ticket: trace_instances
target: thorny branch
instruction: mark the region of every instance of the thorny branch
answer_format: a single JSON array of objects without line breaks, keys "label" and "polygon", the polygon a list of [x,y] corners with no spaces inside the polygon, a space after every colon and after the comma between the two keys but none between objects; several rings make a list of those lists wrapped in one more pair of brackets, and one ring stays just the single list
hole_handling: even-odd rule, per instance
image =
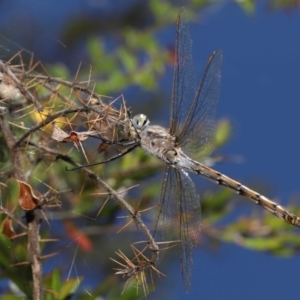
[{"label": "thorny branch", "polygon": [[[121,194],[115,191],[104,181],[88,168],[81,165],[73,161],[71,157],[63,154],[57,151],[41,145],[37,145],[30,143],[33,146],[45,152],[54,156],[58,159],[65,161],[75,167],[79,167],[90,179],[96,182],[104,188],[110,196],[114,198],[119,204],[122,207],[126,210],[144,234],[147,240],[148,247],[152,252],[152,258],[148,261],[147,266],[139,266],[140,269],[144,269],[149,268],[156,265],[159,257],[159,248],[149,230],[141,218],[140,212],[136,211],[124,198],[119,195]],[[131,277],[137,270],[130,270],[126,276],[127,277]]]},{"label": "thorny branch", "polygon": [[24,96],[26,98],[30,100],[36,107],[38,111],[42,111],[43,109],[41,105],[37,100],[21,83],[17,77],[12,71],[8,64],[5,63],[0,60],[0,67],[5,74],[12,80],[15,85],[20,91]]},{"label": "thorny branch", "polygon": [[[28,226],[28,244],[29,256],[33,277],[33,299],[38,300],[43,299],[43,284],[42,267],[40,259],[40,253],[41,253],[39,241],[39,235],[41,218],[37,212],[38,211],[31,211],[26,213]],[[14,169],[14,174],[15,178],[23,181],[25,178],[21,164],[21,155],[20,150],[14,147],[15,139],[10,129],[2,116],[0,114],[0,125],[4,138],[11,153]],[[30,214],[30,220],[28,218]]]},{"label": "thorny branch", "polygon": [[35,126],[34,126],[28,130],[14,143],[13,147],[14,149],[20,146],[21,143],[28,137],[33,133],[44,127],[49,124],[54,123],[52,122],[61,116],[64,116],[71,113],[86,112],[88,112],[88,108],[86,107],[75,107],[77,108],[66,109],[47,116],[47,118]]},{"label": "thorny branch", "polygon": [[[14,177],[30,187],[26,182],[36,165],[29,160],[31,172],[23,172],[28,164],[24,160],[24,148],[31,147],[47,156],[53,156],[70,164],[75,167],[81,167],[81,171],[90,179],[106,190],[107,194],[116,200],[120,206],[124,208],[138,227],[146,237],[146,247],[153,253],[149,259],[141,252],[134,251],[136,255],[136,264],[132,263],[128,264],[117,272],[127,279],[136,278],[139,274],[145,279],[144,271],[148,269],[156,270],[159,254],[159,248],[149,230],[141,218],[141,213],[135,209],[117,192],[93,172],[87,168],[73,161],[71,157],[44,145],[51,140],[44,129],[62,117],[66,118],[66,124],[72,129],[73,120],[75,120],[75,126],[86,124],[89,130],[93,130],[100,133],[102,137],[112,141],[119,139],[122,132],[126,132],[129,120],[127,109],[124,102],[120,109],[116,109],[112,106],[113,102],[106,104],[102,101],[103,97],[79,83],[32,73],[34,68],[26,71],[22,63],[20,68],[0,61],[0,72],[6,76],[4,80],[0,80],[0,101],[1,105],[0,126],[11,157],[13,169],[12,173]],[[31,266],[33,283],[33,299],[44,299],[40,241],[40,224],[43,218],[42,210],[34,209],[26,212],[27,227],[16,218],[14,214],[2,206],[0,210],[17,223],[21,223],[21,227],[27,228],[28,240],[28,254]],[[33,124],[31,122],[20,125],[11,123],[8,119],[11,114],[16,119],[25,120],[24,116],[38,114],[42,120]],[[20,100],[20,95],[34,104],[37,112],[30,110],[24,101]],[[60,85],[69,88],[72,92],[68,97],[59,91]],[[38,87],[42,87],[49,91],[49,95],[42,94],[39,99]],[[56,105],[56,99],[60,99],[62,105]],[[21,129],[15,134],[15,128]],[[34,142],[39,135],[38,143]],[[81,143],[78,139],[73,143]],[[61,110],[55,109],[62,106]],[[39,157],[37,161],[42,161]]]}]

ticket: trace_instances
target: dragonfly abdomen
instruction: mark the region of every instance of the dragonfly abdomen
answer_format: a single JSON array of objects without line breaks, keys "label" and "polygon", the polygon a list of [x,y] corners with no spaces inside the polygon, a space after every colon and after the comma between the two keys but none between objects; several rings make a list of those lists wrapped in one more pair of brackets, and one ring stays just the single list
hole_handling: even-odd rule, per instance
[{"label": "dragonfly abdomen", "polygon": [[293,214],[271,200],[235,180],[231,179],[231,178],[200,163],[194,161],[194,166],[193,171],[197,174],[205,177],[217,183],[218,184],[228,188],[232,190],[236,193],[250,200],[286,222],[298,227],[300,227],[300,218]]}]

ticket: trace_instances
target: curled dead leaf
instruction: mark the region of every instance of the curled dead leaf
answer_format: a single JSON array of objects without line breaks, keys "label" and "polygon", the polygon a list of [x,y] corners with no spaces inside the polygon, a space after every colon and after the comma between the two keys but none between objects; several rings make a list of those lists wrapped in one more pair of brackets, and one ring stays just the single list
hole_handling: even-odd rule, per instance
[{"label": "curled dead leaf", "polygon": [[68,134],[53,123],[53,128],[51,136],[51,138],[59,142],[73,142],[77,145],[80,145],[80,141],[81,142],[87,139],[89,136],[97,134],[97,132],[95,131],[80,132],[72,131]]},{"label": "curled dead leaf", "polygon": [[12,224],[12,220],[9,218],[5,218],[2,224],[2,233],[8,237],[9,238],[13,238],[11,237],[15,236],[15,232],[13,227]]},{"label": "curled dead leaf", "polygon": [[22,181],[18,180],[17,181],[19,185],[19,204],[23,210],[28,211],[33,210],[40,206],[42,204],[42,200],[43,196],[37,191],[34,191],[30,185]]}]

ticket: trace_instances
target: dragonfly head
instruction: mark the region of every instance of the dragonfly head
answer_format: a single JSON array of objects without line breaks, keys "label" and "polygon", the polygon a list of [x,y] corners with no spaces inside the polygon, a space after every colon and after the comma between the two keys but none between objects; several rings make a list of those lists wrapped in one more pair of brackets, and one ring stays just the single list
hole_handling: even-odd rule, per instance
[{"label": "dragonfly head", "polygon": [[143,114],[137,114],[139,115],[134,116],[132,120],[131,119],[132,124],[137,131],[141,131],[142,130],[148,126],[149,126],[150,122],[147,116]]}]

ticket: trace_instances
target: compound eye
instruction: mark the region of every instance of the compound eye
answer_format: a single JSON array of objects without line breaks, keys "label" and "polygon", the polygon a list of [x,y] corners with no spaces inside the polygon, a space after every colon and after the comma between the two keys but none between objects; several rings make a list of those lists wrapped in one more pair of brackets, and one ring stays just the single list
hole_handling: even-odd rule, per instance
[{"label": "compound eye", "polygon": [[132,120],[133,125],[136,129],[141,130],[150,124],[149,120],[147,116],[143,114],[138,114],[140,115],[136,115]]}]

